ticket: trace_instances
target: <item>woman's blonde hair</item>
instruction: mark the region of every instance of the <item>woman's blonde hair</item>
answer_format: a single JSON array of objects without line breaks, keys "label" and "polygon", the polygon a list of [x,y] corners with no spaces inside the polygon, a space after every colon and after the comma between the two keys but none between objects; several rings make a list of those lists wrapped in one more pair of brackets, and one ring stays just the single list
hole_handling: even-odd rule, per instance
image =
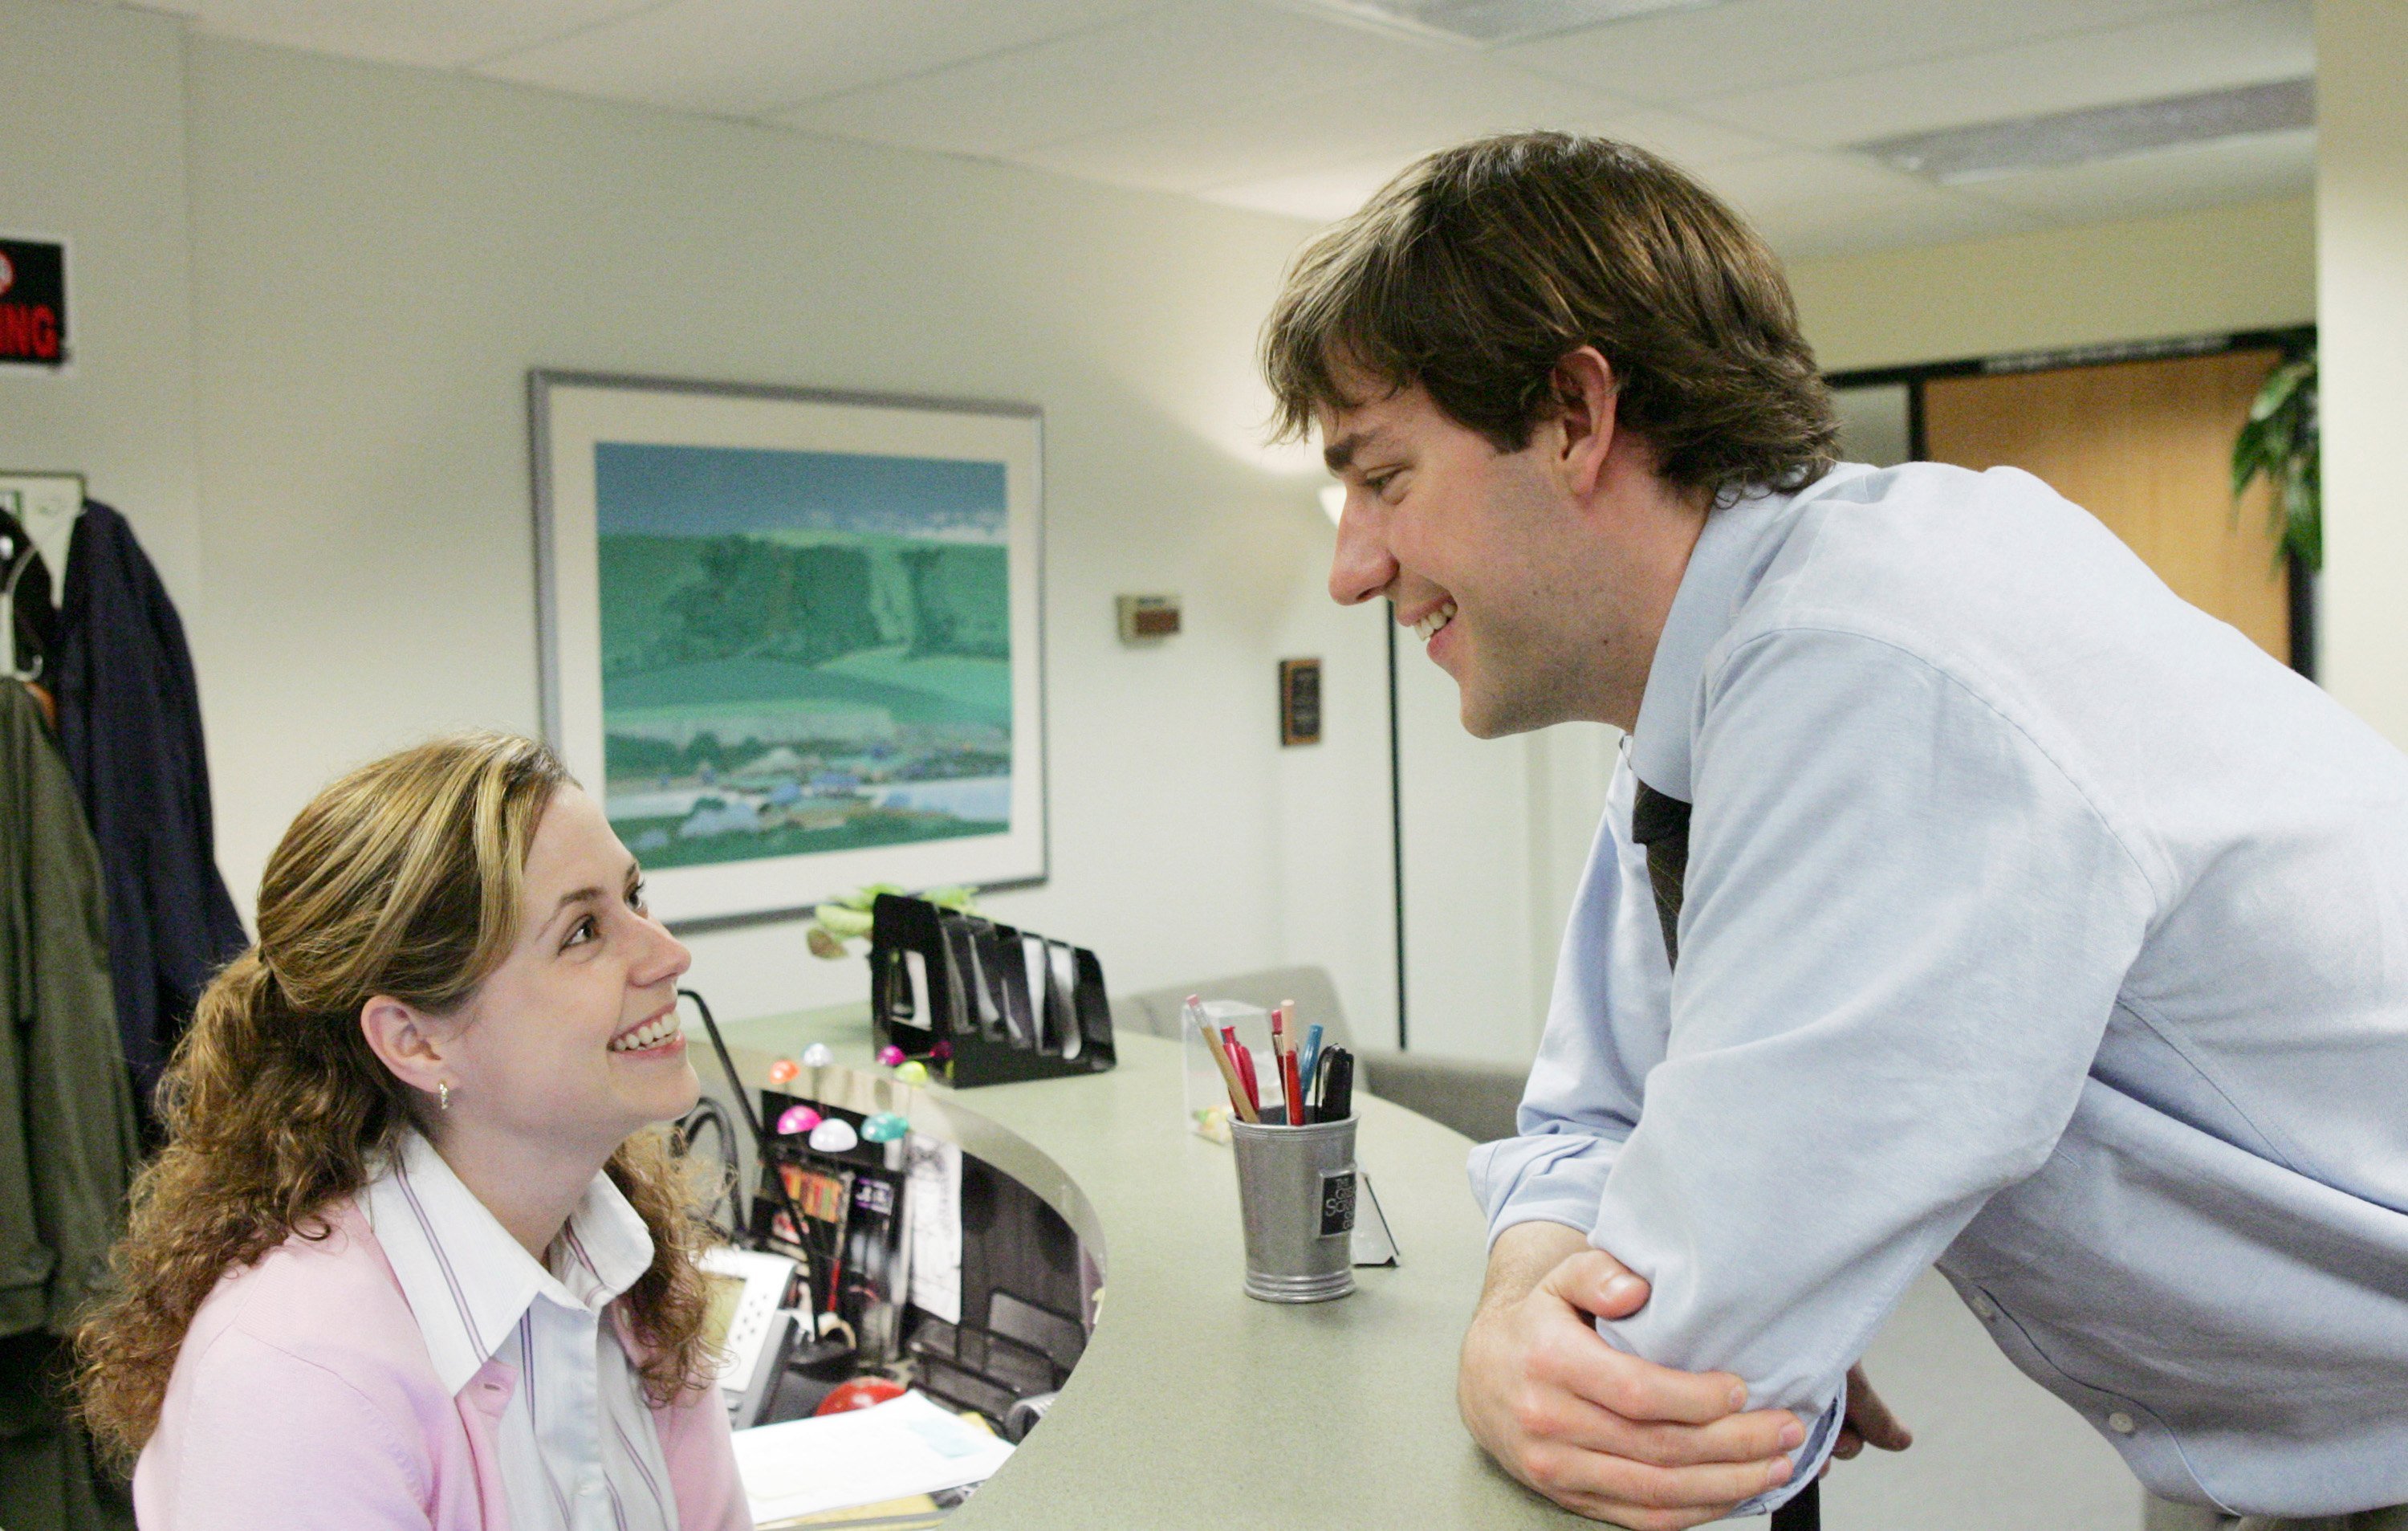
[{"label": "woman's blonde hair", "polygon": [[[161,1083],[156,1105],[169,1142],[135,1181],[128,1231],[112,1254],[115,1286],[76,1336],[81,1411],[98,1442],[130,1459],[154,1431],[178,1353],[194,1314],[221,1278],[294,1236],[325,1238],[330,1206],[361,1189],[423,1107],[366,1046],[359,1016],[370,996],[388,995],[436,1015],[455,1011],[507,956],[519,933],[523,869],[538,818],[568,776],[550,750],[528,739],[483,733],[439,739],[360,768],[321,792],[297,816],[268,860],[258,902],[259,940],[209,984]],[[692,1217],[689,1177],[659,1132],[646,1132],[621,1145],[606,1169],[645,1221],[655,1248],[652,1264],[624,1298],[647,1395],[656,1407],[707,1379],[700,1224]]]}]

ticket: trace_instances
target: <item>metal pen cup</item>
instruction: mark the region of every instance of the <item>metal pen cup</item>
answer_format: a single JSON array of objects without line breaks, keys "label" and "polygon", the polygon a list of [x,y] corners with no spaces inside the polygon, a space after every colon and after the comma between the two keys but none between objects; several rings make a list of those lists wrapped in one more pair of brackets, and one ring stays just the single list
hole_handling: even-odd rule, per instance
[{"label": "metal pen cup", "polygon": [[1354,1292],[1352,1244],[1357,1182],[1354,1157],[1356,1118],[1297,1127],[1231,1121],[1246,1254],[1245,1293],[1256,1299],[1279,1303],[1311,1303],[1344,1297]]}]

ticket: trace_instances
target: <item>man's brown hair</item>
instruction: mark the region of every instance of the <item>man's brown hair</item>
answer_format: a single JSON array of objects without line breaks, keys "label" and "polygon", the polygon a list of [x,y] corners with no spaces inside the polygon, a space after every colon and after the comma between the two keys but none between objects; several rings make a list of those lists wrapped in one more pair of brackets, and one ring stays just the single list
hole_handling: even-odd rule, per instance
[{"label": "man's brown hair", "polygon": [[1550,377],[1562,356],[1594,345],[1613,368],[1618,423],[1654,446],[1663,479],[1722,502],[1754,487],[1794,489],[1816,480],[1836,460],[1836,426],[1828,390],[1799,328],[1793,299],[1773,255],[1730,209],[1674,166],[1643,150],[1606,139],[1537,131],[1479,139],[1421,159],[1297,256],[1263,331],[1262,358],[1283,439],[1303,435],[1318,410],[1355,406],[1347,386],[1424,387],[1441,411],[1507,453],[1526,447],[1532,429],[1558,407]]}]

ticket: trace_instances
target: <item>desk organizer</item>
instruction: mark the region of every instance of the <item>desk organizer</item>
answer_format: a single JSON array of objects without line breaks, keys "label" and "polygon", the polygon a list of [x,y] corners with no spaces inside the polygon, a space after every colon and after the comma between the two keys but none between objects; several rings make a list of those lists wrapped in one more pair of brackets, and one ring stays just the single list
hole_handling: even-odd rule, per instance
[{"label": "desk organizer", "polygon": [[870,960],[872,1024],[875,1042],[924,1062],[933,1076],[956,1089],[1101,1072],[1115,1065],[1111,1019],[1098,960],[1087,949],[907,897],[882,895],[874,902]]},{"label": "desk organizer", "polygon": [[[841,1151],[810,1148],[804,1134],[783,1134],[771,1131],[758,1139],[760,1184],[752,1203],[752,1233],[761,1245],[804,1263],[814,1313],[836,1313],[853,1330],[857,1354],[871,1364],[890,1363],[899,1353],[901,1309],[910,1290],[903,1143],[861,1141]],[[824,1118],[846,1121],[858,1134],[867,1119],[863,1112],[765,1089],[760,1095],[764,1121],[776,1123],[791,1106],[809,1105]]]}]

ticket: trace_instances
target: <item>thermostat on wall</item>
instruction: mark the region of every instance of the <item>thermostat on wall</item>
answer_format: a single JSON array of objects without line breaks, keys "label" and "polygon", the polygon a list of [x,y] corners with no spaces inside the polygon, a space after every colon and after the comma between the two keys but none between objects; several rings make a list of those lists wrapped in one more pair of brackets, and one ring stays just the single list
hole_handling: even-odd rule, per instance
[{"label": "thermostat on wall", "polygon": [[1116,598],[1120,636],[1124,642],[1132,643],[1159,639],[1177,634],[1181,629],[1181,609],[1179,598],[1174,595],[1123,595]]}]

